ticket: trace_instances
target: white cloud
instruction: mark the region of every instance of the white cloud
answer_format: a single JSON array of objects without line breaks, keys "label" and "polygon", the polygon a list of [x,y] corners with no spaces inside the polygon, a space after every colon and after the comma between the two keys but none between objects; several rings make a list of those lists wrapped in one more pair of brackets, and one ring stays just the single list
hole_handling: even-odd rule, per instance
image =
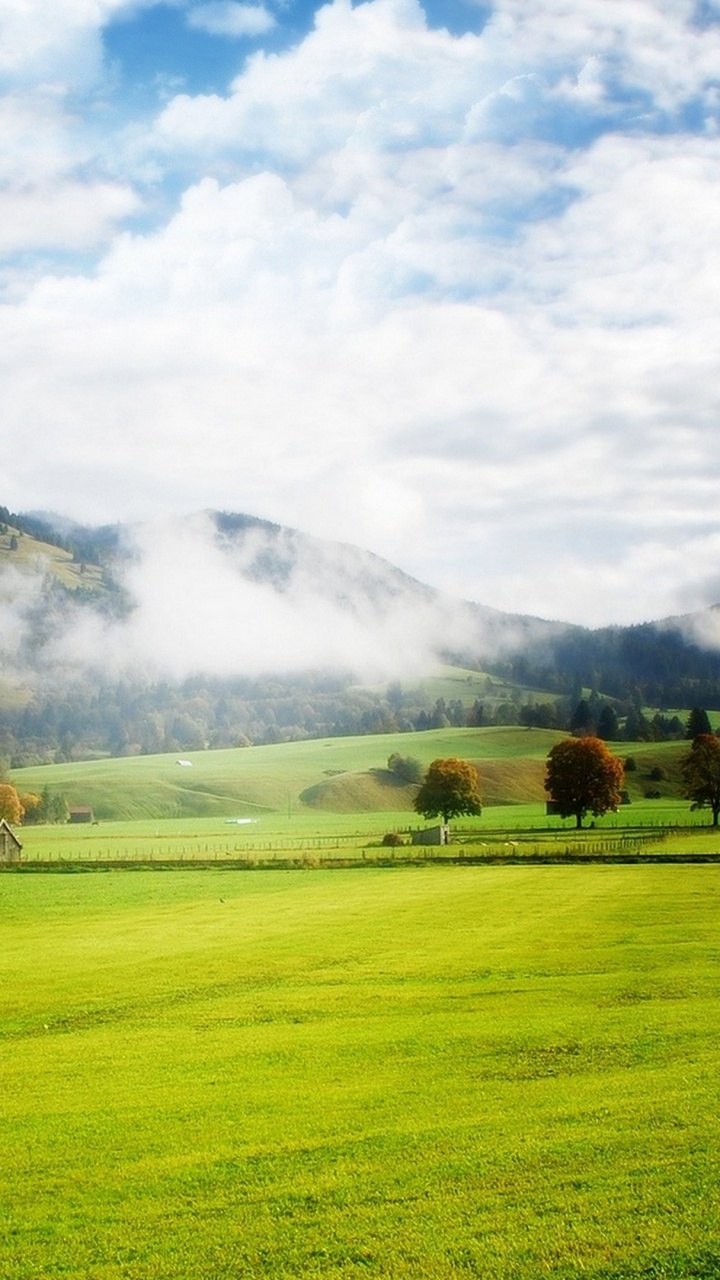
[{"label": "white cloud", "polygon": [[138,0],[53,0],[2,0],[0,7],[0,73],[16,85],[40,84],[62,90],[83,90],[95,83],[101,74],[102,62],[101,31],[104,23],[121,10],[136,7]]},{"label": "white cloud", "polygon": [[9,254],[36,249],[58,248],[86,252],[105,240],[120,220],[137,209],[140,202],[130,189],[106,183],[83,184],[67,180],[56,188],[7,191],[0,192],[0,253]]},{"label": "white cloud", "polygon": [[277,25],[275,18],[264,5],[257,5],[240,3],[235,0],[211,0],[190,10],[187,16],[188,26],[212,35],[231,37],[253,37],[263,35]]},{"label": "white cloud", "polygon": [[[99,160],[97,131],[83,122],[69,94],[90,92],[102,79],[101,23],[118,4],[89,2],[52,5],[30,0],[15,4],[0,3],[0,72],[11,87],[0,99],[0,256],[52,251],[90,253],[108,241],[120,221],[140,208],[140,199],[128,181],[108,176]],[[20,275],[37,275],[24,259]]]},{"label": "white cloud", "polygon": [[277,161],[300,163],[351,142],[380,150],[386,145],[412,148],[428,136],[434,140],[454,136],[454,122],[486,81],[489,88],[498,74],[484,62],[482,41],[469,35],[457,41],[443,31],[428,32],[417,0],[379,0],[352,8],[348,0],[337,0],[316,13],[316,29],[294,50],[282,55],[257,54],[249,60],[245,72],[234,81],[230,97],[181,95],[169,104],[157,121],[157,140],[166,146],[238,149],[247,152],[259,151]]},{"label": "white cloud", "polygon": [[[59,244],[73,249],[113,237],[92,275],[47,275],[0,312],[4,375],[6,505],[55,507],[92,520],[210,506],[241,509],[374,548],[424,578],[503,607],[565,617],[625,620],[672,609],[672,595],[691,584],[695,606],[704,602],[715,581],[704,548],[714,546],[720,467],[716,457],[718,364],[717,299],[720,141],[712,131],[712,79],[720,32],[692,25],[693,6],[674,0],[501,1],[483,32],[458,38],[427,26],[415,0],[337,1],[318,12],[315,30],[292,50],[251,58],[226,95],[175,97],[150,128],[117,136],[113,182],[101,172],[88,137],[62,112],[53,127],[48,95],[5,102],[6,249]],[[144,167],[181,174],[184,191],[172,214],[144,233],[114,235],[113,225],[138,206],[130,182]],[[665,115],[692,106],[699,128],[672,134]],[[101,20],[99,4],[67,9],[87,35]],[[48,122],[50,142],[30,148],[35,120]],[[31,153],[29,182],[21,178],[25,148]],[[27,431],[42,447],[28,453]]]},{"label": "white cloud", "polygon": [[694,95],[708,96],[716,80],[720,32],[711,26],[703,28],[695,22],[697,7],[693,0],[559,0],[498,0],[487,37],[505,52],[510,48],[517,63],[541,68],[548,80],[564,68],[559,84],[565,92],[569,87],[568,75],[576,75],[581,94],[583,73],[596,82],[591,96],[598,99],[598,80],[605,84],[603,97],[608,107],[617,110],[618,90],[647,95],[646,108],[672,112]]},{"label": "white cloud", "polygon": [[[479,628],[468,613],[399,585],[396,575],[389,575],[384,599],[377,589],[384,579],[381,565],[374,565],[372,591],[361,593],[367,565],[352,548],[271,539],[261,530],[230,550],[219,545],[209,518],[198,514],[191,520],[155,522],[136,528],[132,562],[122,580],[135,608],[125,619],[113,621],[86,610],[75,614],[63,635],[48,647],[49,660],[75,665],[99,665],[115,673],[141,669],[155,675],[182,677],[198,672],[221,675],[293,671],[321,667],[352,671],[369,680],[383,680],[400,673],[417,675],[437,665],[438,653],[453,641],[460,645],[478,640]],[[282,588],[244,576],[258,554],[287,560],[293,566]],[[354,594],[350,607],[347,600],[348,589]]]},{"label": "white cloud", "polygon": [[280,55],[257,54],[234,83],[228,97],[181,95],[170,103],[157,121],[158,138],[167,146],[259,152],[280,162],[298,163],[345,145],[370,145],[374,151],[447,143],[457,136],[459,121],[487,137],[532,127],[538,111],[564,110],[567,98],[593,111],[601,108],[615,117],[629,108],[617,102],[617,90],[638,98],[633,113],[673,112],[697,98],[714,117],[720,29],[701,32],[692,25],[693,5],[640,0],[619,4],[615,0],[551,1],[501,0],[483,33],[454,38],[444,31],[428,30],[418,0],[377,0],[352,8],[347,0],[336,0],[316,13],[316,28],[297,48]]}]

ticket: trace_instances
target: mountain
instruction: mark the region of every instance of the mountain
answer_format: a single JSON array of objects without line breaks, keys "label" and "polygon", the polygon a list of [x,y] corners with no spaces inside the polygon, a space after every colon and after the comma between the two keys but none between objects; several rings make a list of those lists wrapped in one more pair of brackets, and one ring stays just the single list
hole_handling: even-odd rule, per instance
[{"label": "mountain", "polygon": [[[147,524],[88,527],[47,512],[16,514],[0,507],[0,754],[17,762],[109,753],[192,749],[241,743],[474,723],[519,722],[565,728],[580,697],[593,695],[591,713],[598,718],[604,700],[626,731],[642,708],[720,707],[720,609],[629,627],[586,628],[494,610],[482,604],[450,599],[367,551],[319,539],[248,515],[212,511]],[[679,721],[656,716],[654,734],[677,733]],[[456,670],[439,681],[422,680],[443,663]]]}]

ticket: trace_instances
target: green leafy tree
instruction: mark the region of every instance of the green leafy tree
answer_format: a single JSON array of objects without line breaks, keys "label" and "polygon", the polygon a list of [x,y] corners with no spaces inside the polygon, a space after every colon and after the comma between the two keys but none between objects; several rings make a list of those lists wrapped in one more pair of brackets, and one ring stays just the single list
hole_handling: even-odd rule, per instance
[{"label": "green leafy tree", "polygon": [[10,824],[16,824],[21,822],[24,815],[24,809],[19,794],[14,786],[8,783],[0,783],[0,819],[5,818]]},{"label": "green leafy tree", "polygon": [[712,728],[706,711],[702,708],[695,706],[690,713],[685,728],[685,739],[693,740],[701,735],[712,735]]},{"label": "green leafy tree", "polygon": [[577,828],[581,828],[584,816],[590,811],[595,817],[617,808],[621,801],[624,770],[622,762],[610,752],[600,738],[588,737],[565,739],[552,748],[548,756],[545,789],[561,817],[575,816]]},{"label": "green leafy tree", "polygon": [[468,762],[455,757],[437,759],[431,763],[414,803],[415,811],[428,819],[441,815],[446,825],[452,817],[482,814],[482,805],[477,770]]},{"label": "green leafy tree", "polygon": [[720,741],[713,733],[696,735],[690,750],[680,761],[680,770],[682,776],[685,796],[691,800],[693,809],[709,807],[712,813],[712,826],[718,827],[720,811]]},{"label": "green leafy tree", "polygon": [[402,756],[399,752],[394,752],[389,757],[387,763],[388,770],[403,783],[418,784],[422,783],[424,772],[423,765],[419,759],[409,756]]}]

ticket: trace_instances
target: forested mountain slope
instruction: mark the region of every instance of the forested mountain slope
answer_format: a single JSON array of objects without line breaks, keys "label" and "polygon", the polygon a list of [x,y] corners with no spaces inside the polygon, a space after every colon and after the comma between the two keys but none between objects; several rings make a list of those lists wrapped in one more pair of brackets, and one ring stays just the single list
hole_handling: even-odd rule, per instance
[{"label": "forested mountain slope", "polygon": [[[211,512],[147,525],[88,527],[42,513],[18,515],[0,507],[0,755],[15,762],[148,752],[471,724],[527,723],[566,729],[581,698],[589,699],[595,720],[608,705],[622,732],[668,736],[669,714],[650,729],[637,714],[643,708],[720,707],[720,654],[717,610],[630,627],[586,628],[493,610],[481,604],[449,599],[369,552],[319,539],[247,515]],[[456,667],[455,677],[427,680],[442,664]]]}]

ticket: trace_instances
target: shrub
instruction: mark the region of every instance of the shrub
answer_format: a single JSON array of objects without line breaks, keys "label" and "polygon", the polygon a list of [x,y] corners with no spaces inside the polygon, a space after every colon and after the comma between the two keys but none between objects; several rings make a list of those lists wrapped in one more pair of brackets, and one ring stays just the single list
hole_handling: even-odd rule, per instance
[{"label": "shrub", "polygon": [[423,780],[424,770],[421,761],[413,757],[404,756],[396,752],[390,755],[387,764],[388,770],[403,783],[421,784]]},{"label": "shrub", "polygon": [[637,771],[637,763],[634,757],[628,756],[624,763],[624,768],[625,772]]},{"label": "shrub", "polygon": [[404,845],[404,839],[396,832],[388,832],[383,836],[382,845],[386,847],[396,847]]}]

